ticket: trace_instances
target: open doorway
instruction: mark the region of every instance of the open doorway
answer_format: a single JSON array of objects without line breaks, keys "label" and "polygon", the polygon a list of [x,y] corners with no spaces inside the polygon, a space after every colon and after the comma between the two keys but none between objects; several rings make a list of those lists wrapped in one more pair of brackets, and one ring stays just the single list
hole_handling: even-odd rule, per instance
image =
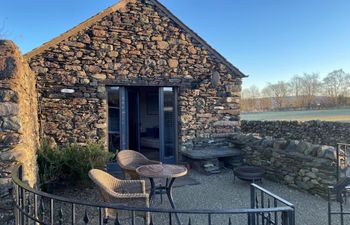
[{"label": "open doorway", "polygon": [[129,124],[128,122],[129,138],[129,147],[130,149],[138,151],[143,154],[147,157],[153,160],[160,160],[160,151],[159,118],[159,92],[157,87],[128,87],[128,116]]},{"label": "open doorway", "polygon": [[[119,150],[129,149],[137,151],[143,154],[147,157],[153,160],[157,160],[168,163],[176,163],[176,157],[177,141],[176,130],[177,129],[176,122],[177,115],[176,106],[176,89],[172,87],[153,87],[147,86],[139,87],[129,86],[119,87],[116,86],[108,88],[108,99],[118,99],[119,103],[109,101],[109,135],[110,151],[116,151],[112,148]],[[115,105],[119,105],[118,109]]]}]

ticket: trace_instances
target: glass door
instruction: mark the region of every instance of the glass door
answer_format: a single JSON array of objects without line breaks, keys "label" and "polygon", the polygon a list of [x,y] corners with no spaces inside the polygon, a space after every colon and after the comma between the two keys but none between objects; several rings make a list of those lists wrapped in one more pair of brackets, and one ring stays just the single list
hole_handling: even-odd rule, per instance
[{"label": "glass door", "polygon": [[108,141],[109,151],[115,153],[120,149],[120,91],[119,87],[108,87],[108,137]]},{"label": "glass door", "polygon": [[[126,134],[127,126],[127,94],[124,87],[112,86],[107,86],[108,102],[108,146],[110,152],[115,153],[123,149],[127,149],[128,139]],[[111,161],[113,162],[107,163],[107,171],[112,174],[119,174],[121,171],[116,161]]]},{"label": "glass door", "polygon": [[129,118],[128,111],[129,113],[128,106],[129,108],[128,99],[128,93],[125,87],[113,86],[109,86],[111,87],[107,87],[108,99],[108,133],[109,147],[109,151],[114,152],[121,150],[128,149],[129,145],[128,128],[129,123],[128,122]]},{"label": "glass door", "polygon": [[160,87],[159,90],[159,113],[160,135],[160,160],[164,163],[176,163],[177,135],[177,119],[176,90],[174,87]]}]

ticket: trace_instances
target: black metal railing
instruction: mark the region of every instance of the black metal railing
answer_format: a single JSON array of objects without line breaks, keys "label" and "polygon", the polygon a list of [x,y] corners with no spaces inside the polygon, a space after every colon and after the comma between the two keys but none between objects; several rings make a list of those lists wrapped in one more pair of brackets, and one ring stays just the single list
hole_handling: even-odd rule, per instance
[{"label": "black metal railing", "polygon": [[339,143],[337,144],[336,155],[336,169],[337,175],[336,173],[337,179],[337,181],[343,177],[350,177],[350,161],[349,163],[350,157],[350,144],[343,143]]},{"label": "black metal railing", "polygon": [[278,196],[259,186],[253,183],[251,186],[251,193],[250,197],[251,203],[251,209],[257,209],[272,208],[287,207],[293,210],[286,210],[281,212],[281,216],[279,216],[279,212],[259,212],[252,214],[249,218],[249,225],[263,224],[276,225],[281,224],[286,225],[295,224],[295,212],[294,205]]},{"label": "black metal railing", "polygon": [[[110,224],[119,225],[130,224],[134,225],[141,224],[145,224],[146,220],[139,218],[139,214],[145,215],[150,214],[150,225],[157,224],[162,225],[167,224],[171,225],[180,223],[185,225],[198,224],[205,224],[212,225],[227,224],[231,225],[235,224],[260,225],[295,225],[295,210],[292,204],[255,184],[251,184],[251,207],[240,209],[204,210],[161,209],[129,207],[121,204],[84,202],[53,195],[30,188],[26,183],[22,181],[22,166],[17,166],[14,170],[12,176],[14,187],[13,195],[15,203],[15,209],[16,225],[27,225],[36,224],[45,225],[82,224],[86,225],[95,224],[101,225]],[[105,217],[105,210],[115,210],[115,218],[109,217]],[[179,217],[180,221],[176,221],[175,217]]]},{"label": "black metal railing", "polygon": [[350,210],[349,206],[350,188],[349,182],[350,172],[350,144],[344,143],[338,143],[336,151],[336,162],[335,160],[336,168],[336,174],[337,182],[334,186],[330,186],[328,192],[328,224],[331,225],[335,224],[342,225],[349,224],[350,218]]},{"label": "black metal railing", "polygon": [[350,193],[350,186],[348,186],[340,190],[335,190],[333,186],[329,186],[328,197],[328,225],[334,225],[332,224],[342,225],[349,224],[350,218],[350,210],[349,205],[347,208],[346,205],[349,204],[348,200]]}]

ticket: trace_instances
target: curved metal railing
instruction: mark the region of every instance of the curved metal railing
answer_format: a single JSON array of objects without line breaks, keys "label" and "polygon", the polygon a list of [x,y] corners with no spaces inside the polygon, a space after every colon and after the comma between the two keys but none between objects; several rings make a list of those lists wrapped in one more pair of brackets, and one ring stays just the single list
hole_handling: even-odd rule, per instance
[{"label": "curved metal railing", "polygon": [[[150,225],[157,224],[161,225],[168,224],[200,224],[217,225],[221,224],[274,225],[295,225],[295,214],[294,206],[287,201],[259,186],[255,184],[251,184],[250,201],[250,208],[238,209],[227,209],[215,210],[205,209],[201,210],[197,209],[192,210],[172,209],[146,208],[129,207],[121,204],[99,203],[80,201],[46,193],[29,187],[26,183],[22,181],[22,166],[18,165],[13,169],[12,178],[14,187],[13,192],[13,196],[15,204],[15,213],[16,225],[33,224],[47,225],[80,224],[88,225],[96,224],[100,225],[113,224],[115,225],[124,224],[138,225],[146,222],[137,218],[138,213],[150,212],[151,216]],[[104,209],[112,209],[117,211],[115,218],[106,218],[104,215]],[[175,220],[175,216],[180,218],[180,220]]]}]

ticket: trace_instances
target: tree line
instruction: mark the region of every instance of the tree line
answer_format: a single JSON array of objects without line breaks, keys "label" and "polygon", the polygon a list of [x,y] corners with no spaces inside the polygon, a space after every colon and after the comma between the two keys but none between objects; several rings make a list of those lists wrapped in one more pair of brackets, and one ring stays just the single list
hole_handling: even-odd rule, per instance
[{"label": "tree line", "polygon": [[242,93],[241,110],[244,111],[263,111],[276,110],[299,109],[328,108],[333,107],[346,106],[350,106],[350,73],[346,73],[341,69],[330,72],[321,80],[319,73],[305,73],[302,75],[295,75],[288,81],[279,81],[275,83],[267,83],[261,90],[255,85],[253,85],[248,88],[243,89]]}]

